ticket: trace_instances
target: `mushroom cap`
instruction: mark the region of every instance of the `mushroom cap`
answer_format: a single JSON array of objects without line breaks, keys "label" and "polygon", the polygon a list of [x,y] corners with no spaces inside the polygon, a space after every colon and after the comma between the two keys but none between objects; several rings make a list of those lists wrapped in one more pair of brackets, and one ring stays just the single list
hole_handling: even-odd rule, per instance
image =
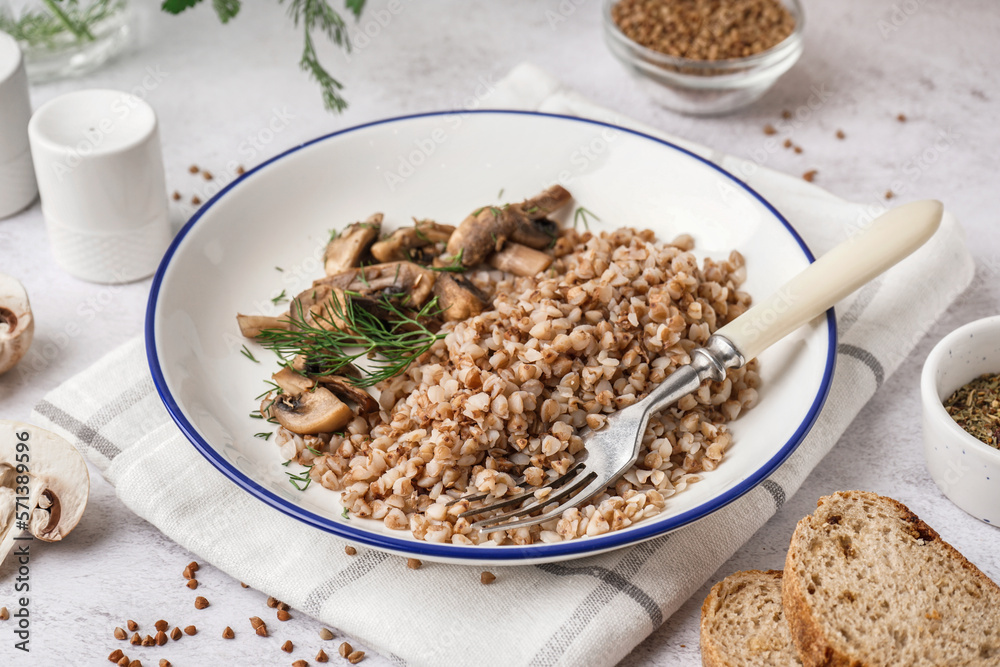
[{"label": "mushroom cap", "polygon": [[280,394],[272,407],[273,414],[280,424],[290,431],[302,435],[314,435],[337,431],[345,427],[354,417],[353,411],[325,387],[318,387],[313,390],[295,394]]},{"label": "mushroom cap", "polygon": [[[86,507],[90,485],[89,474],[83,457],[69,442],[54,433],[27,423],[0,420],[0,495],[0,504],[5,504],[14,488],[17,474],[28,474],[28,504],[30,516],[28,529],[34,537],[48,542],[59,541],[76,527]],[[6,555],[13,545],[13,538],[25,531],[9,523],[0,526],[3,536],[0,546],[0,558]],[[19,473],[15,469],[20,462],[28,469]],[[0,510],[0,519],[9,518],[4,508]],[[23,453],[28,453],[27,461],[23,461]],[[22,460],[18,461],[17,455],[22,454]]]},{"label": "mushroom cap", "polygon": [[375,213],[365,221],[353,223],[328,243],[324,256],[324,267],[326,275],[332,275],[359,265],[367,252],[379,236],[383,217],[383,213]]},{"label": "mushroom cap", "polygon": [[33,340],[34,322],[27,293],[21,283],[10,275],[0,274],[0,375],[17,364],[28,350]]}]

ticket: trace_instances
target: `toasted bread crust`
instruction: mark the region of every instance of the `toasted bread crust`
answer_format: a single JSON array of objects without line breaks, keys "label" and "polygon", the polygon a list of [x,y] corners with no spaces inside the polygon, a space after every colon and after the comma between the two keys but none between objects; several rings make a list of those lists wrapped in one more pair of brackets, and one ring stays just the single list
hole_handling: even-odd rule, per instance
[{"label": "toasted bread crust", "polygon": [[[794,532],[786,558],[785,575],[782,579],[782,594],[784,613],[794,644],[805,667],[870,667],[864,659],[838,651],[827,636],[823,625],[810,606],[807,591],[803,589],[802,582],[794,573],[795,568],[802,561],[798,547],[807,531],[814,530],[813,521],[816,515],[810,515],[799,521]],[[948,556],[958,562],[965,574],[971,575],[989,589],[1000,595],[1000,587],[968,560],[904,505],[894,499],[863,491],[847,491],[820,498],[816,507],[822,507],[824,503],[862,496],[873,502],[880,502],[890,506],[898,515],[898,519],[906,524],[905,529],[926,542],[937,542]]]},{"label": "toasted bread crust", "polygon": [[732,663],[727,659],[713,638],[711,632],[712,625],[727,588],[731,586],[734,578],[770,577],[780,580],[784,574],[782,570],[748,570],[735,573],[715,584],[703,603],[701,610],[700,635],[700,644],[703,667],[732,667]]}]

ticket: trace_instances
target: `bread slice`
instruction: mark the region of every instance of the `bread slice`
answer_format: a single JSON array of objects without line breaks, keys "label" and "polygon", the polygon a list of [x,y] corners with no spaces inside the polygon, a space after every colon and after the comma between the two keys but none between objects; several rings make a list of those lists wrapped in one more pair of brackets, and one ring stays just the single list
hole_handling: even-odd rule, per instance
[{"label": "bread slice", "polygon": [[901,503],[869,492],[847,491],[820,498],[816,512],[797,523],[787,556],[782,583],[783,605],[791,636],[806,667],[827,666],[875,667],[884,665],[997,667],[1000,663],[1000,588]]},{"label": "bread slice", "polygon": [[702,606],[700,640],[703,667],[797,667],[802,664],[798,658],[783,616],[781,594],[782,572],[777,570],[763,571],[752,570],[734,573],[714,586]]}]

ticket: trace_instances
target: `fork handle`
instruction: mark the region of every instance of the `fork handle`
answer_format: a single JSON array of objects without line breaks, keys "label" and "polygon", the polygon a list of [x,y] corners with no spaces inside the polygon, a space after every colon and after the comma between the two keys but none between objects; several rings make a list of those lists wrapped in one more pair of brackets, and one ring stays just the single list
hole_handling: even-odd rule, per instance
[{"label": "fork handle", "polygon": [[752,359],[776,342],[825,311],[843,298],[905,258],[927,241],[938,228],[943,214],[943,205],[937,200],[923,200],[897,207],[878,217],[861,233],[831,250],[786,283],[777,291],[717,331],[716,335],[732,343],[746,360]]}]

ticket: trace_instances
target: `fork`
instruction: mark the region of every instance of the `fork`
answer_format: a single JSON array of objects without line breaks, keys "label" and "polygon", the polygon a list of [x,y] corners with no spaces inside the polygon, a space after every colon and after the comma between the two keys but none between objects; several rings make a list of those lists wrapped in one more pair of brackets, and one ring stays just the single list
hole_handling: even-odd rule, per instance
[{"label": "fork", "polygon": [[[934,200],[924,200],[897,207],[880,216],[859,234],[837,246],[786,283],[773,294],[721,328],[707,340],[705,346],[691,351],[689,363],[678,368],[640,401],[609,415],[605,427],[587,435],[584,454],[562,476],[543,485],[487,505],[470,509],[458,515],[467,518],[520,504],[534,497],[535,501],[517,509],[473,522],[473,527],[506,530],[543,523],[559,517],[567,509],[582,505],[613,484],[638,461],[644,431],[651,417],[684,396],[695,391],[704,380],[723,381],[728,369],[741,367],[776,342],[830,308],[837,302],[914,252],[938,229],[943,213],[943,204]],[[450,505],[463,500],[473,502],[487,498],[488,494],[481,493],[456,499]],[[536,516],[528,516],[553,504],[558,505]]]}]

